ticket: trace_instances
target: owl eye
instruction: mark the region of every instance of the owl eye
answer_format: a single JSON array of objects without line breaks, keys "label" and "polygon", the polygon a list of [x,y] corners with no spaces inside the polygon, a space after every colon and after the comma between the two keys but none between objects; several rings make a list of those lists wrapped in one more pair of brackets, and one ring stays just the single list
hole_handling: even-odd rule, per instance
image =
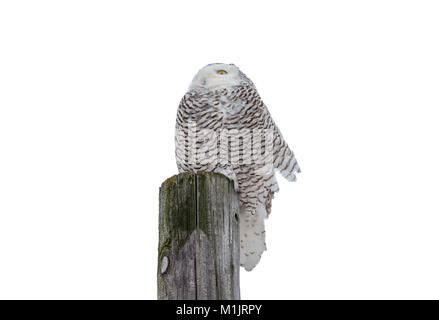
[{"label": "owl eye", "polygon": [[219,74],[224,75],[222,74],[227,74],[227,71],[223,70],[217,70],[216,72]]}]

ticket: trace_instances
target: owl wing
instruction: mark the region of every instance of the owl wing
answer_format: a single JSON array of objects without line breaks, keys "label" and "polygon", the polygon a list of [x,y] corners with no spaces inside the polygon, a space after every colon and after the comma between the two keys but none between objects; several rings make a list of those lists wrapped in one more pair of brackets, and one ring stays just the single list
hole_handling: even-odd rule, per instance
[{"label": "owl wing", "polygon": [[189,161],[190,152],[189,147],[189,137],[192,129],[190,125],[191,121],[190,119],[192,111],[195,107],[192,100],[190,95],[187,92],[182,99],[179,105],[177,112],[176,122],[175,129],[175,154],[178,171],[181,172],[191,171],[191,164]]},{"label": "owl wing", "polygon": [[273,142],[272,146],[273,168],[279,170],[283,177],[290,181],[296,181],[296,173],[300,173],[301,171],[294,154],[284,139],[279,129],[272,118],[265,104],[262,100],[254,87],[250,87],[253,91],[248,92],[253,101],[255,101],[259,108],[262,117],[259,120],[263,127],[269,131]]},{"label": "owl wing", "polygon": [[301,171],[295,156],[293,152],[289,147],[276,125],[275,125],[273,121],[274,131],[274,138],[273,142],[274,160],[273,164],[275,169],[279,170],[283,177],[290,181],[296,181],[296,173],[300,173]]}]

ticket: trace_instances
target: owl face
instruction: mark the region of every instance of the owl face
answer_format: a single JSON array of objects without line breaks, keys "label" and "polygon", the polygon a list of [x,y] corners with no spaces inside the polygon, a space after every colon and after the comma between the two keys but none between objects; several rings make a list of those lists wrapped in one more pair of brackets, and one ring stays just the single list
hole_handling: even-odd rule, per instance
[{"label": "owl face", "polygon": [[245,77],[239,69],[239,68],[232,64],[214,63],[216,64],[210,64],[201,69],[194,77],[190,86],[188,90],[204,90],[209,91],[225,87],[230,87],[242,84],[245,79]]}]

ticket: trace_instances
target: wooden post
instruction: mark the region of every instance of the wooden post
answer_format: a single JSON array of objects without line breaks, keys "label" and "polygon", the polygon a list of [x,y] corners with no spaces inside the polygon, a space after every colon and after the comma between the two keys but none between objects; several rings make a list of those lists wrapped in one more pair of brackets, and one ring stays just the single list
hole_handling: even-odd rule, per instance
[{"label": "wooden post", "polygon": [[220,174],[206,172],[197,174],[189,173],[183,173],[166,180],[160,187],[159,238],[157,283],[159,300],[193,300],[240,299],[239,278],[239,201],[232,182],[224,176]]}]

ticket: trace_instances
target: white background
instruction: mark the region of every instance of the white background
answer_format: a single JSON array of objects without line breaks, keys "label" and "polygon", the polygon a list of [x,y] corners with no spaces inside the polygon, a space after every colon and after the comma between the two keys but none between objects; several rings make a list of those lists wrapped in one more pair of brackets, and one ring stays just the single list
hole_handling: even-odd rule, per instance
[{"label": "white background", "polygon": [[303,171],[295,184],[279,178],[280,192],[274,200],[272,214],[266,224],[268,250],[253,272],[240,271],[242,298],[278,299],[439,298],[439,205],[438,201],[439,155],[438,147],[439,127],[439,4],[435,1],[253,1],[2,1],[0,5],[0,298],[155,299],[158,228],[158,189],[162,181],[176,173],[173,139],[176,109],[195,72],[209,62],[234,62],[253,80],[282,133],[295,152]]}]

